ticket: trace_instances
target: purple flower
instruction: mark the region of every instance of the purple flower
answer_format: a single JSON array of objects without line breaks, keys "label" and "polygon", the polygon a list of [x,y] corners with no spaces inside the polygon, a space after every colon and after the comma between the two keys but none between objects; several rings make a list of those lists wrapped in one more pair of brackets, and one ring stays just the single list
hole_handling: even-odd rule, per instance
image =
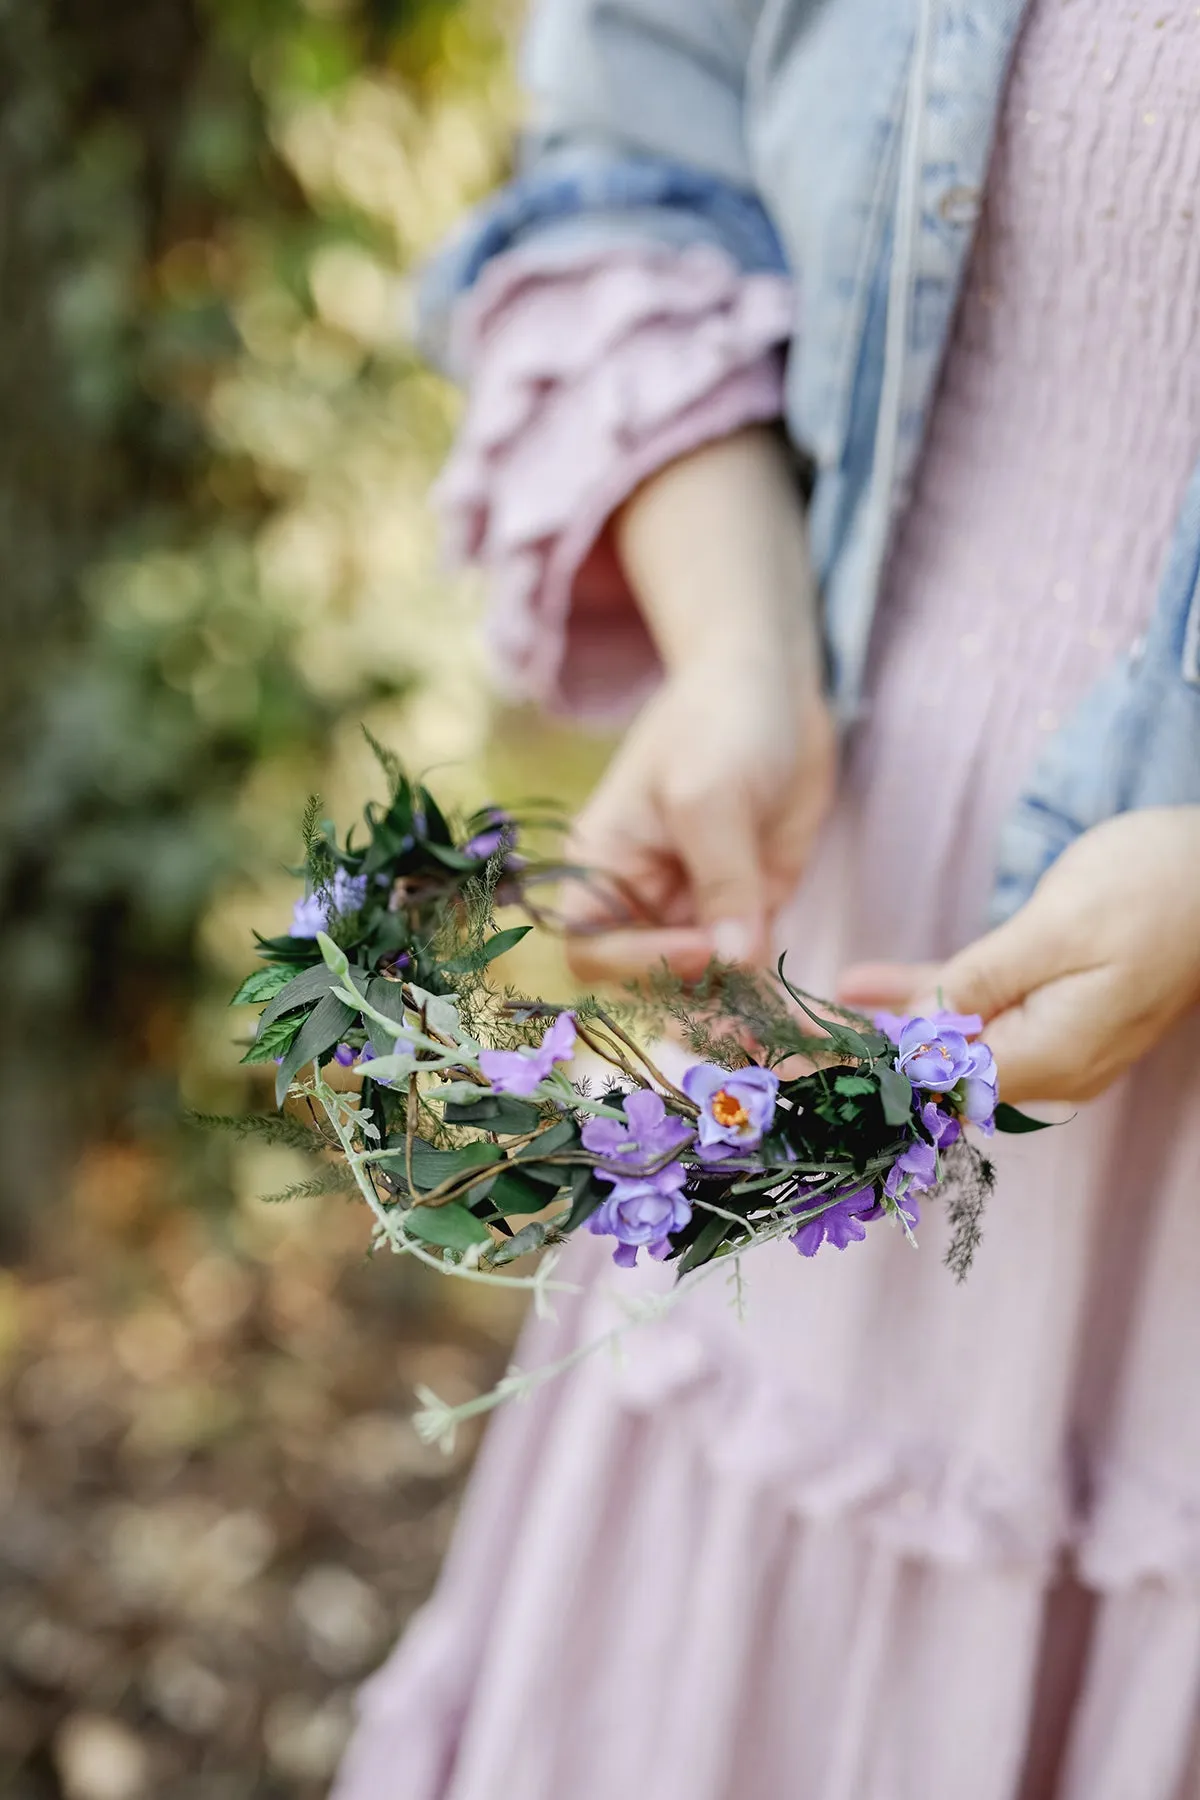
[{"label": "purple flower", "polygon": [[[584,1148],[614,1164],[620,1174],[644,1173],[646,1167],[679,1148],[693,1137],[693,1132],[686,1122],[668,1112],[661,1096],[650,1090],[639,1089],[624,1099],[625,1123],[606,1117],[590,1117],[582,1127],[581,1137]],[[605,1174],[604,1179],[615,1179],[612,1175]]]},{"label": "purple flower", "polygon": [[[400,1055],[411,1054],[415,1047],[412,1038],[404,1033],[400,1033],[396,1038],[393,1046],[383,1052],[384,1056],[393,1054]],[[375,1050],[372,1042],[368,1038],[358,1055],[360,1068],[376,1060],[381,1054]],[[392,1085],[390,1079],[376,1076],[371,1077],[381,1086],[388,1087]]]},{"label": "purple flower", "polygon": [[954,1087],[971,1069],[971,1051],[963,1034],[949,1027],[940,1030],[933,1019],[917,1017],[907,1021],[899,1038],[896,1068],[907,1076],[915,1088],[944,1092]]},{"label": "purple flower", "polygon": [[523,1048],[513,1051],[482,1050],[479,1059],[481,1070],[495,1092],[524,1096],[531,1094],[543,1080],[549,1076],[555,1064],[569,1060],[573,1057],[576,1038],[574,1018],[570,1012],[562,1012],[555,1018],[537,1049]]},{"label": "purple flower", "polygon": [[929,1133],[934,1145],[938,1149],[947,1149],[961,1136],[961,1126],[956,1118],[940,1110],[935,1099],[930,1099],[921,1107],[920,1115],[922,1124]]},{"label": "purple flower", "polygon": [[693,1064],[682,1077],[683,1092],[700,1107],[699,1142],[702,1157],[723,1156],[722,1150],[711,1150],[712,1146],[731,1145],[739,1149],[748,1149],[759,1145],[773,1120],[779,1084],[777,1074],[754,1064],[731,1072],[712,1064]]},{"label": "purple flower", "polygon": [[[881,1214],[872,1185],[866,1185],[838,1196],[828,1210],[798,1227],[789,1240],[803,1256],[812,1257],[826,1241],[839,1250],[844,1250],[852,1241],[860,1241],[866,1237],[866,1222]],[[801,1202],[794,1210],[807,1211],[805,1203]]]},{"label": "purple flower", "polygon": [[933,1145],[921,1140],[914,1140],[898,1158],[887,1175],[884,1186],[885,1196],[896,1201],[903,1216],[912,1228],[919,1224],[920,1210],[915,1195],[934,1186],[937,1178],[937,1151]]},{"label": "purple flower", "polygon": [[363,906],[367,889],[366,875],[353,876],[340,867],[335,872],[330,887],[305,896],[295,903],[291,920],[290,935],[298,938],[312,938],[327,926],[331,916],[353,913]]},{"label": "purple flower", "polygon": [[304,896],[294,903],[289,934],[296,938],[315,938],[318,932],[324,929],[327,922],[327,907],[324,894],[318,893]]},{"label": "purple flower", "polygon": [[[967,1038],[977,1035],[983,1028],[982,1016],[975,1014],[960,1014],[938,1009],[930,1017],[930,1021],[938,1032],[952,1030]],[[897,1015],[882,1010],[874,1015],[873,1022],[876,1028],[898,1045],[904,1030],[911,1021],[911,1015]]]},{"label": "purple flower", "polygon": [[516,842],[516,831],[511,815],[502,809],[492,808],[487,811],[485,827],[461,846],[465,854],[484,860],[490,857],[506,842],[511,846]]},{"label": "purple flower", "polygon": [[991,1051],[984,1043],[969,1046],[970,1066],[964,1079],[962,1112],[967,1121],[974,1124],[987,1135],[995,1133],[994,1115],[998,1097],[998,1079],[995,1061]]},{"label": "purple flower", "polygon": [[640,1247],[647,1248],[651,1256],[660,1260],[671,1252],[670,1234],[685,1228],[692,1216],[691,1205],[681,1192],[685,1179],[684,1167],[676,1161],[650,1176],[616,1180],[611,1194],[587,1220],[588,1229],[594,1234],[612,1236],[619,1240],[612,1259],[621,1266],[630,1267],[636,1264]]},{"label": "purple flower", "polygon": [[352,1046],[344,1042],[338,1044],[334,1053],[334,1060],[343,1067],[351,1067],[355,1061],[357,1053]]}]

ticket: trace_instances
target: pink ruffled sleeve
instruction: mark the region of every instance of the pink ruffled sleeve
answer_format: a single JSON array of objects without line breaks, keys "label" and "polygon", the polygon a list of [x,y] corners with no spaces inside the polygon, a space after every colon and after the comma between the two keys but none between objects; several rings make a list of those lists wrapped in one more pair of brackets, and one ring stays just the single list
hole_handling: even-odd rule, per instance
[{"label": "pink ruffled sleeve", "polygon": [[750,422],[775,419],[782,411],[784,349],[794,321],[790,282],[778,275],[744,273],[723,253],[706,245],[679,251],[649,246],[612,251],[566,268],[546,268],[522,248],[497,258],[458,308],[454,360],[468,373],[469,403],[461,433],[434,493],[454,561],[481,563],[488,576],[487,637],[499,682],[508,693],[600,723],[627,713],[654,685],[661,671],[653,644],[619,567],[607,526],[615,510],[642,480],[675,457]]}]

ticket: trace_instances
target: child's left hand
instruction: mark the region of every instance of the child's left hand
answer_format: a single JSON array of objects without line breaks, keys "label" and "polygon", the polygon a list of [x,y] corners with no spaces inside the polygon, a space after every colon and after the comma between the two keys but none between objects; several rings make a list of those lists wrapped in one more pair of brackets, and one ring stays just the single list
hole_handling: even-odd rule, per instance
[{"label": "child's left hand", "polygon": [[856,1009],[919,1012],[937,1004],[936,993],[948,1009],[983,1015],[986,1039],[998,1061],[1001,1096],[1007,1100],[1085,1100],[1099,1093],[1153,1046],[1200,996],[1200,806],[1160,807],[1120,815],[1082,834],[1047,871],[1029,901],[1006,924],[970,945],[943,965],[862,964],[845,971],[837,998]]}]

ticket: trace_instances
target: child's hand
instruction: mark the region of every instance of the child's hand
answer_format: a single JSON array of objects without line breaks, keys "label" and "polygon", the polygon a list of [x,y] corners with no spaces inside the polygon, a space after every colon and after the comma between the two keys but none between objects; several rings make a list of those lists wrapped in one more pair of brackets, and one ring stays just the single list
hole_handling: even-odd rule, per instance
[{"label": "child's hand", "polygon": [[590,887],[577,886],[568,900],[574,937],[570,949],[572,968],[584,980],[629,979],[666,960],[683,976],[698,976],[714,953],[727,960],[755,961],[767,955],[770,920],[791,894],[833,794],[836,756],[833,722],[820,692],[791,676],[778,660],[771,666],[701,661],[672,675],[640,715],[578,820],[568,857],[611,878]]},{"label": "child's hand", "polygon": [[848,1006],[920,1012],[940,988],[947,1008],[983,1014],[986,1038],[999,1064],[1001,1096],[1008,1100],[1085,1100],[1099,1093],[1155,1044],[1200,996],[1200,806],[1149,809],[1120,815],[1082,834],[1051,867],[1026,905],[1009,921],[941,965],[861,965],[845,972],[838,996]]},{"label": "child's hand", "polygon": [[573,968],[585,980],[629,978],[648,971],[665,958],[684,977],[699,974],[712,955],[751,962],[767,954],[771,918],[793,890],[834,790],[836,752],[834,727],[824,699],[815,584],[808,556],[801,502],[788,456],[775,432],[753,426],[703,447],[662,469],[629,500],[615,522],[618,552],[668,673],[662,687],[640,714],[578,822],[569,854],[602,878],[572,887],[566,898]]}]

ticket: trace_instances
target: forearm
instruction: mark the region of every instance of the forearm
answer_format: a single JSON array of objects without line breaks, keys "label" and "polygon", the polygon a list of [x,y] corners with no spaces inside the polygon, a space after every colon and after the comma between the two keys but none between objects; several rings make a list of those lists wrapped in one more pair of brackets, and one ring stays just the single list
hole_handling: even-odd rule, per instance
[{"label": "forearm", "polygon": [[727,437],[709,443],[665,466],[632,495],[614,521],[618,553],[665,667],[672,673],[701,662],[774,666],[792,679],[820,687],[822,672],[818,599],[810,562],[802,503],[785,446],[772,429],[751,425]]}]

